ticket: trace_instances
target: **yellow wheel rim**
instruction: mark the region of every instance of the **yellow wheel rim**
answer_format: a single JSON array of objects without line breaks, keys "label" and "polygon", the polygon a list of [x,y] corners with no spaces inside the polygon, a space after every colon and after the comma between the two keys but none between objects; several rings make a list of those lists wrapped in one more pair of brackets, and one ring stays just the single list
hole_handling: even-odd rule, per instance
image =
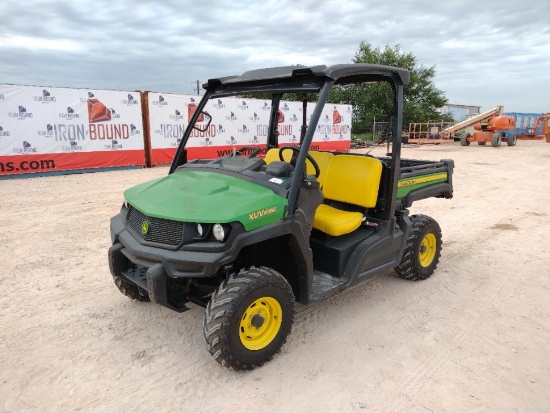
[{"label": "yellow wheel rim", "polygon": [[242,316],[239,327],[239,337],[244,347],[250,350],[261,350],[270,344],[278,334],[282,323],[282,309],[280,304],[275,298],[269,297],[261,297],[250,304]]},{"label": "yellow wheel rim", "polygon": [[431,233],[426,234],[421,243],[419,254],[419,260],[422,267],[429,267],[433,263],[436,253],[437,245],[437,241],[435,235]]}]

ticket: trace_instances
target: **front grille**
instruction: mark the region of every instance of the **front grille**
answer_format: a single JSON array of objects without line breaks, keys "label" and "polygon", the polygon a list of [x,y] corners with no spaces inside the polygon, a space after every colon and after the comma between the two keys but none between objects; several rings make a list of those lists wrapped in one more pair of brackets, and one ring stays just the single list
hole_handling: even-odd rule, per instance
[{"label": "front grille", "polygon": [[[180,222],[147,216],[131,206],[130,205],[127,219],[127,223],[135,232],[140,238],[147,242],[162,244],[174,247],[180,245],[183,239],[183,233],[184,223]],[[147,224],[147,232],[145,235],[142,230],[142,226],[145,221]]]}]

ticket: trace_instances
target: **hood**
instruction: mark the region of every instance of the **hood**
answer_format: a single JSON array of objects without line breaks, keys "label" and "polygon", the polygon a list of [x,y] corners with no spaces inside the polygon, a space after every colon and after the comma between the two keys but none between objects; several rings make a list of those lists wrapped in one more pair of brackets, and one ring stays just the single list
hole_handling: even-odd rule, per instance
[{"label": "hood", "polygon": [[235,221],[241,222],[247,231],[276,221],[282,218],[287,201],[284,197],[277,195],[270,189],[258,184],[234,177],[213,172],[190,170],[184,170],[132,187],[124,192],[125,199],[136,209],[148,216],[184,222],[211,223],[227,223]]}]

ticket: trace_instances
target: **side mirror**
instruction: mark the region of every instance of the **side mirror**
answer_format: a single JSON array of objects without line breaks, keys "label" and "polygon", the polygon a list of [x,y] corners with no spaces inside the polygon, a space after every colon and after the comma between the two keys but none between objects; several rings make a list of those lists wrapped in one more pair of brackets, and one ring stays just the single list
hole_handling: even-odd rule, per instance
[{"label": "side mirror", "polygon": [[[212,120],[212,116],[207,112],[203,110],[197,119],[197,122],[194,124],[193,129],[195,129],[201,132],[206,132],[208,129],[210,125]],[[202,121],[206,120],[206,125],[200,125],[197,123],[200,119]]]}]

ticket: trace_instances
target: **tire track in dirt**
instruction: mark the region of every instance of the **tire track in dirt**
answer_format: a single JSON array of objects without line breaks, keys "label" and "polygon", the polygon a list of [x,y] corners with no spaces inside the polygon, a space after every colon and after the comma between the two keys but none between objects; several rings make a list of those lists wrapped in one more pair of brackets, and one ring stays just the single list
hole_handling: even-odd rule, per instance
[{"label": "tire track in dirt", "polygon": [[185,368],[179,363],[166,362],[160,365],[155,365],[156,372],[150,373],[145,377],[132,383],[127,383],[121,387],[112,387],[110,392],[99,399],[95,398],[78,406],[81,411],[98,411],[99,409],[110,411],[119,411],[120,407],[126,405],[128,401],[136,396],[143,396],[144,392],[152,393],[164,388],[172,387],[175,383],[184,381],[191,384],[211,370],[206,368],[211,362],[211,358],[198,357],[194,360],[185,364]]},{"label": "tire track in dirt", "polygon": [[[35,329],[39,329],[52,324],[59,318],[59,313],[46,313],[37,311],[36,308],[23,308],[18,311],[3,316],[3,321],[0,325],[0,336],[5,336],[19,332],[26,331],[30,333]],[[111,304],[107,307],[117,307],[118,303],[122,302],[121,295],[117,292],[105,294],[105,288],[101,287],[93,289],[83,287],[73,291],[71,291],[71,295],[82,297],[79,303],[79,308],[98,308],[104,304]],[[48,298],[53,302],[63,302],[67,295],[67,291],[61,291],[57,294],[53,294]],[[69,308],[65,308],[67,318],[75,314],[70,311],[76,311]],[[113,288],[116,288],[113,282]],[[93,292],[92,296],[89,292]]]},{"label": "tire track in dirt", "polygon": [[[513,281],[510,276],[502,276],[502,274],[494,274],[491,278],[481,280],[472,290],[472,294],[468,296],[461,294],[456,295],[457,300],[450,309],[442,317],[448,325],[453,327],[451,335],[446,339],[454,344],[444,352],[422,360],[408,375],[400,392],[411,401],[407,402],[398,399],[389,404],[384,404],[373,406],[375,412],[386,412],[390,409],[397,411],[411,411],[418,406],[414,402],[419,394],[426,390],[430,380],[435,377],[442,368],[451,361],[456,348],[461,347],[471,336],[474,330],[478,336],[484,334],[482,329],[478,329],[479,325],[485,323],[482,313],[491,309],[502,295],[511,291],[513,287]],[[408,348],[402,345],[393,352],[399,354],[405,354]],[[408,320],[410,324],[418,322],[411,315]],[[475,311],[468,310],[472,303],[478,303],[475,307]]]},{"label": "tire track in dirt", "polygon": [[[120,411],[120,406],[128,406],[136,402],[136,410],[141,410],[143,403],[154,393],[163,393],[163,389],[169,389],[178,386],[182,391],[191,386],[208,384],[207,375],[216,376],[216,371],[212,368],[217,367],[206,350],[199,330],[202,311],[194,308],[188,312],[186,317],[149,303],[136,306],[126,306],[117,313],[117,322],[113,321],[114,326],[107,333],[112,335],[105,340],[116,343],[113,350],[115,353],[107,355],[108,359],[121,356],[129,361],[128,369],[117,381],[117,385],[110,388],[99,397],[94,394],[78,404],[80,411]],[[103,363],[104,373],[98,371],[99,378],[104,374],[111,375],[117,372]],[[173,329],[169,326],[174,323],[186,323]],[[90,329],[97,328],[91,324]],[[200,391],[198,387],[192,391]]]}]

